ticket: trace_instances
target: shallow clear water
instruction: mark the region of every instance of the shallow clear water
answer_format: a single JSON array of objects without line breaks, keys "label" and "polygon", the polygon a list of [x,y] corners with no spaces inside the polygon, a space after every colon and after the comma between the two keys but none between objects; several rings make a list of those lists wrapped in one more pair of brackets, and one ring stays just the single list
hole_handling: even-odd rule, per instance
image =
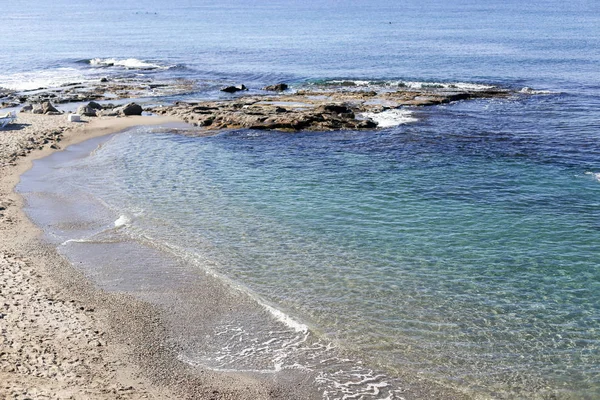
[{"label": "shallow clear water", "polygon": [[[568,153],[572,143],[548,147],[548,137],[530,132],[516,140],[514,129],[496,125],[516,114],[527,113],[549,99],[528,98],[454,105],[431,111],[426,121],[383,131],[285,134],[241,130],[206,138],[143,130],[116,136],[89,157],[59,167],[43,179],[50,184],[69,181],[60,191],[102,199],[115,216],[124,215],[129,235],[167,244],[202,262],[202,266],[227,276],[355,354],[393,375],[409,369],[440,381],[450,380],[484,393],[529,396],[559,390],[576,397],[597,395],[599,388],[596,373],[600,361],[598,329],[600,305],[598,301],[599,207],[600,183],[592,167],[594,156],[581,152],[576,158]],[[493,134],[469,133],[470,123],[496,130]],[[587,138],[581,145],[591,145],[596,138]]]},{"label": "shallow clear water", "polygon": [[[56,164],[35,187],[21,186],[28,196],[30,214],[61,242],[101,233],[123,215],[118,235],[174,252],[190,265],[212,271],[308,326],[320,352],[331,343],[389,377],[413,374],[490,397],[535,398],[553,394],[560,398],[597,398],[600,394],[600,273],[600,90],[600,11],[595,1],[537,3],[469,1],[454,5],[428,1],[390,2],[270,2],[267,6],[241,2],[146,2],[143,9],[121,4],[81,2],[81,7],[68,7],[59,1],[33,11],[12,9],[0,27],[0,86],[22,88],[110,75],[193,79],[199,84],[184,99],[224,96],[217,91],[225,83],[244,83],[254,91],[279,80],[299,85],[331,79],[351,79],[481,83],[517,89],[528,87],[545,92],[518,94],[509,99],[472,101],[410,111],[418,121],[373,132],[281,133],[241,130],[205,137],[144,129],[115,136],[92,155]],[[202,362],[220,357],[220,368],[263,366],[282,355],[243,357],[244,349],[196,356]],[[44,213],[52,195],[69,202],[71,208]],[[65,14],[75,23],[57,30]],[[55,220],[62,220],[71,230],[64,235]],[[40,31],[54,31],[52,38],[41,38]]]}]

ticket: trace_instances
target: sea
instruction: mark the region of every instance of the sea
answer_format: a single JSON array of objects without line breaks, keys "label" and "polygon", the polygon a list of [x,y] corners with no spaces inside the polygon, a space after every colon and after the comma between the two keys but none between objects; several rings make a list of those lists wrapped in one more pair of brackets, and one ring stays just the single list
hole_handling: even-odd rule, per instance
[{"label": "sea", "polygon": [[109,77],[195,82],[188,93],[144,99],[152,104],[230,98],[218,89],[231,84],[244,84],[255,95],[266,85],[285,82],[294,90],[345,80],[361,86],[412,86],[499,87],[513,92],[508,98],[461,101],[430,107],[404,107],[378,130],[288,133],[229,129],[207,136],[184,124],[137,128],[77,145],[35,163],[17,189],[26,199],[26,211],[63,254],[103,289],[132,294],[163,307],[180,360],[193,366],[271,376],[296,373],[308,376],[316,399],[382,399],[449,398],[454,394],[479,399],[599,399],[600,391],[600,1],[433,0],[283,0],[157,1],[28,0],[3,8],[0,26],[0,87],[20,91]]}]

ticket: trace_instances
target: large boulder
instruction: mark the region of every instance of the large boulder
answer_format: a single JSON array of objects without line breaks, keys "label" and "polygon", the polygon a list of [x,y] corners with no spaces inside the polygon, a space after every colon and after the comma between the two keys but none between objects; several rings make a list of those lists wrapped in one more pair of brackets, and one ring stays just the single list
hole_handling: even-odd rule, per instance
[{"label": "large boulder", "polygon": [[118,113],[127,116],[138,115],[142,115],[143,110],[141,106],[135,103],[130,103],[123,106],[119,107],[114,110],[118,112]]},{"label": "large boulder", "polygon": [[221,89],[222,92],[231,93],[235,93],[235,92],[248,90],[246,86],[242,84],[241,85],[233,86],[229,86]]},{"label": "large boulder", "polygon": [[50,101],[43,101],[41,105],[42,112],[43,114],[56,113],[60,113],[58,109],[57,109],[52,105]]},{"label": "large boulder", "polygon": [[50,101],[41,102],[43,103],[23,107],[22,112],[31,112],[34,114],[50,114],[57,115],[61,112],[57,110],[50,102]]},{"label": "large boulder", "polygon": [[290,87],[287,84],[283,83],[278,83],[280,84],[270,85],[265,87],[262,89],[268,91],[272,91],[281,92],[286,90]]},{"label": "large boulder", "polygon": [[104,108],[100,104],[94,101],[90,101],[87,106],[93,109],[97,110],[101,110]]}]

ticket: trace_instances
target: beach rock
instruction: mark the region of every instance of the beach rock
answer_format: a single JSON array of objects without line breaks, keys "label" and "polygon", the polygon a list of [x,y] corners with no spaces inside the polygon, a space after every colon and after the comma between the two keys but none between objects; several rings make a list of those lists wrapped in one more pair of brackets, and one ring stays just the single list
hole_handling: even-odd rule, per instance
[{"label": "beach rock", "polygon": [[135,103],[130,103],[120,107],[113,109],[118,113],[127,116],[138,115],[142,115],[143,110],[141,106]]},{"label": "beach rock", "polygon": [[241,85],[233,86],[229,86],[221,89],[222,92],[233,93],[240,91],[244,91],[248,90],[246,86],[242,84]]},{"label": "beach rock", "polygon": [[20,112],[23,113],[28,113],[33,112],[33,105],[29,104],[27,104],[21,108]]},{"label": "beach rock", "polygon": [[281,92],[286,90],[290,87],[287,84],[283,83],[278,83],[280,84],[270,85],[265,87],[262,89],[268,91],[272,91]]},{"label": "beach rock", "polygon": [[97,116],[97,114],[96,109],[93,108],[88,105],[83,105],[79,107],[78,106],[77,113],[78,115],[85,116],[93,117]]},{"label": "beach rock", "polygon": [[109,81],[108,78],[104,77],[100,79],[100,82],[103,83],[107,83]]},{"label": "beach rock", "polygon": [[42,114],[47,114],[51,112],[59,112],[59,110],[54,107],[51,103],[50,101],[45,101],[41,103],[41,106]]},{"label": "beach rock", "polygon": [[121,115],[117,109],[105,109],[101,110],[98,110],[97,113],[98,116],[107,116],[112,117]]},{"label": "beach rock", "polygon": [[102,105],[94,101],[90,101],[87,106],[95,110],[99,110],[103,109]]}]

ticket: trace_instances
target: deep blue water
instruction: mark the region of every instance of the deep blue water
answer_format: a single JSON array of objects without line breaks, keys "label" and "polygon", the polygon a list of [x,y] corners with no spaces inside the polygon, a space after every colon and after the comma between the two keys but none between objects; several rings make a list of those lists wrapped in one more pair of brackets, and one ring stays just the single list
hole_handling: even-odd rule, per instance
[{"label": "deep blue water", "polygon": [[[597,398],[600,394],[600,274],[600,16],[600,4],[590,1],[561,2],[471,1],[449,4],[440,1],[308,2],[145,2],[143,7],[113,2],[57,2],[9,10],[0,29],[0,86],[15,86],[31,78],[31,85],[115,75],[194,79],[199,85],[185,99],[215,97],[223,84],[244,83],[253,90],[282,80],[297,86],[332,79],[351,79],[473,83],[536,91],[500,100],[480,100],[411,111],[418,121],[374,132],[280,133],[239,130],[208,138],[141,130],[114,137],[93,155],[61,165],[45,180],[72,183],[60,193],[99,198],[116,217],[128,217],[127,233],[175,248],[311,327],[314,332],[391,377],[409,372],[485,396],[504,398]],[[95,59],[118,61],[114,67],[88,62]]]}]

